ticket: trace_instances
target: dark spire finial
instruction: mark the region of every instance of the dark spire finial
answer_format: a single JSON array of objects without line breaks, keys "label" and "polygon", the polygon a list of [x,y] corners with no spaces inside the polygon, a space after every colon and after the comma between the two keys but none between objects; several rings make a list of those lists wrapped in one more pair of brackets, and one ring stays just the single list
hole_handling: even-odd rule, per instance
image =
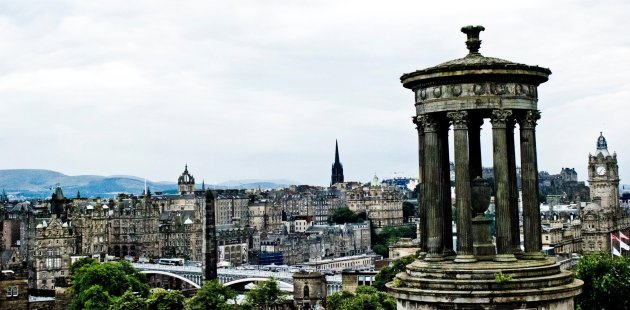
[{"label": "dark spire finial", "polygon": [[339,163],[339,155],[338,146],[338,142],[336,139],[335,154],[335,163]]},{"label": "dark spire finial", "polygon": [[484,26],[476,25],[478,26],[467,25],[469,26],[461,27],[461,31],[467,35],[466,45],[469,50],[469,54],[479,54],[479,49],[482,41],[479,38],[480,32],[485,30]]}]

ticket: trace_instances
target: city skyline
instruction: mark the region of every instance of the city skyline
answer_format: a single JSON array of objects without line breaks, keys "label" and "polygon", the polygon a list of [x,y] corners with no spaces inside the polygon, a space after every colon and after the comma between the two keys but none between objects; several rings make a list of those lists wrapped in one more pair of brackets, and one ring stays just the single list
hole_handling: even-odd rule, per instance
[{"label": "city skyline", "polygon": [[[222,3],[190,2],[173,7],[172,3],[93,3],[69,2],[42,4],[6,3],[0,11],[0,55],[6,60],[0,68],[0,94],[5,117],[0,124],[0,150],[6,154],[2,169],[38,168],[54,170],[69,175],[134,175],[156,181],[174,181],[186,163],[197,180],[205,179],[207,184],[240,179],[288,179],[307,184],[326,185],[330,182],[330,166],[334,160],[334,140],[338,139],[340,157],[346,180],[369,181],[374,174],[387,178],[397,171],[411,177],[417,176],[417,137],[410,117],[414,115],[413,94],[399,84],[400,75],[466,55],[465,36],[457,31],[466,24],[483,24],[481,54],[551,68],[550,80],[539,88],[538,169],[557,174],[563,166],[577,169],[579,180],[587,179],[588,152],[593,153],[600,131],[607,138],[610,151],[618,153],[621,184],[630,174],[630,145],[624,144],[624,103],[629,101],[630,43],[625,33],[630,23],[624,16],[630,5],[616,0],[590,4],[531,2],[519,3],[434,3],[430,5],[401,1],[382,6],[364,2],[294,4],[280,1],[263,5],[254,1],[236,6]],[[484,166],[491,166],[492,155],[483,153]],[[486,123],[482,143],[491,145]]]}]

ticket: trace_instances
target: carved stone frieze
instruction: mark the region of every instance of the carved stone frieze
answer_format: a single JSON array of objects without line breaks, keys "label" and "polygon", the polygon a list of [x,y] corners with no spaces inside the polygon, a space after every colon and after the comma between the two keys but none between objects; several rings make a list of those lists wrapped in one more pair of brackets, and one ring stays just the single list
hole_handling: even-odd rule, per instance
[{"label": "carved stone frieze", "polygon": [[537,87],[533,85],[518,83],[481,82],[483,83],[467,83],[438,86],[430,86],[423,88],[416,89],[416,102],[421,102],[434,99],[443,99],[467,97],[490,96],[506,96],[519,97],[529,99],[537,99]]}]

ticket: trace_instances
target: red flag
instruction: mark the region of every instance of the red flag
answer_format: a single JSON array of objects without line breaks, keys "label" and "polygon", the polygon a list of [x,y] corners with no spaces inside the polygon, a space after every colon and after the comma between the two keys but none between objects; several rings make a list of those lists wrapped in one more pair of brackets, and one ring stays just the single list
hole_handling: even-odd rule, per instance
[{"label": "red flag", "polygon": [[615,234],[611,234],[613,240],[615,240],[620,241],[616,235]]},{"label": "red flag", "polygon": [[620,231],[619,234],[620,232],[620,238],[623,239],[630,240],[630,238],[624,234]]}]

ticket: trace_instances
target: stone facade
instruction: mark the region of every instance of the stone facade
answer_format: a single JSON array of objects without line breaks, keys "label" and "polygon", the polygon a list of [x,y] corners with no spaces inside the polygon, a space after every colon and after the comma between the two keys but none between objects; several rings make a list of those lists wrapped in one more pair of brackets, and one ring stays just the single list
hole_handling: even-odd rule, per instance
[{"label": "stone facade", "polygon": [[395,187],[372,184],[353,188],[345,192],[345,201],[348,208],[355,212],[366,212],[368,218],[373,224],[375,228],[381,228],[387,226],[398,226],[402,224],[404,220],[403,216],[402,199],[402,194]]},{"label": "stone facade", "polygon": [[327,295],[327,284],[325,276],[318,272],[299,272],[293,274],[293,298],[296,309],[305,310],[325,308],[325,302]]},{"label": "stone facade", "polygon": [[[619,186],[619,178],[616,152],[611,155],[608,151],[606,139],[601,134],[597,141],[597,147],[594,155],[589,154],[589,161],[588,165],[590,193],[593,202],[587,204],[581,211],[582,227],[583,251],[586,253],[602,252],[611,253],[613,246],[619,250],[619,244],[611,242],[611,234],[616,234],[620,231],[629,236],[630,220],[627,209],[621,207],[618,190]],[[627,244],[629,240],[624,240]]]},{"label": "stone facade", "polygon": [[44,289],[54,289],[57,285],[62,286],[67,285],[69,281],[71,261],[69,257],[75,254],[76,238],[74,229],[69,222],[64,222],[54,214],[50,219],[43,219],[36,227],[36,231],[34,253],[34,264],[35,270],[33,287]]}]

